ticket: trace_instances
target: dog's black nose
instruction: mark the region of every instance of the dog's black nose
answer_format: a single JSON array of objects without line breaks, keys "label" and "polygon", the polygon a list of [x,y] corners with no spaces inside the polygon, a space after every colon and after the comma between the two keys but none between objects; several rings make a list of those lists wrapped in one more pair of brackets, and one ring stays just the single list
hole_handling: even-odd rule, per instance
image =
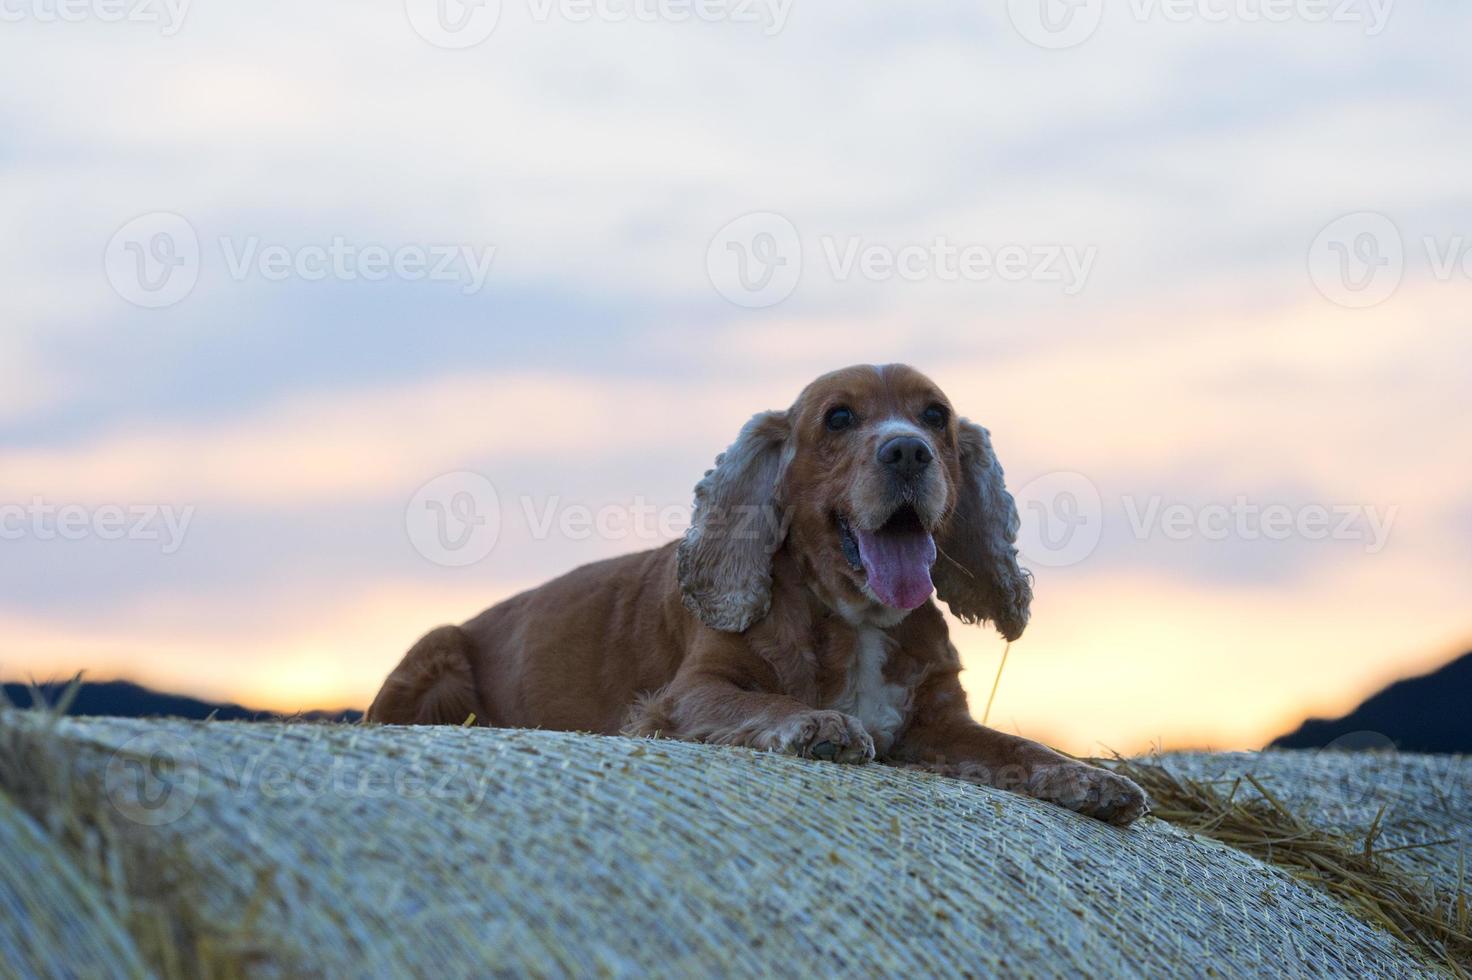
[{"label": "dog's black nose", "polygon": [[913,436],[903,436],[890,439],[881,445],[878,451],[878,462],[893,471],[896,475],[907,478],[913,477],[921,473],[930,463],[933,457],[930,448],[924,440]]}]

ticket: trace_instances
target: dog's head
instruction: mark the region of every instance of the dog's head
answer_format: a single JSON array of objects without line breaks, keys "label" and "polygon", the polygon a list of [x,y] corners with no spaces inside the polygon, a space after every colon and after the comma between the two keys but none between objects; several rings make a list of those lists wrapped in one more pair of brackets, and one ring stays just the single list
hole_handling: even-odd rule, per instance
[{"label": "dog's head", "polygon": [[958,417],[944,394],[922,374],[905,365],[851,367],[822,376],[804,389],[790,409],[757,414],[697,486],[692,525],[679,549],[678,570],[685,605],[711,628],[740,632],[765,615],[771,603],[771,556],[785,543],[822,598],[848,618],[891,623],[928,600],[933,589],[964,622],[992,621],[1006,638],[1015,639],[1026,626],[1032,591],[1029,576],[1017,563],[1018,515],[985,429]]}]

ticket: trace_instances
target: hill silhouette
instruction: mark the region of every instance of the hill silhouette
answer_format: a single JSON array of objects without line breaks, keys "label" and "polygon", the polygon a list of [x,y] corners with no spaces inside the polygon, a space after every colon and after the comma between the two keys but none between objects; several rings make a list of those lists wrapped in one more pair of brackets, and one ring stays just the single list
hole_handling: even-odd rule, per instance
[{"label": "hill silhouette", "polygon": [[[1407,752],[1472,754],[1472,651],[1427,674],[1394,682],[1339,719],[1308,718],[1297,730],[1274,739],[1269,747],[1303,749],[1335,747],[1349,749],[1393,746]],[[290,714],[254,709],[230,702],[215,702],[156,690],[128,681],[84,682],[69,707],[68,714],[80,716],[147,717],[174,717],[197,720],[213,717],[220,720],[277,721],[286,719],[354,722],[362,718],[360,709],[319,709]],[[24,708],[34,704],[30,684],[12,682],[3,684],[3,695],[10,704]],[[69,683],[64,680],[37,684],[44,701],[50,706],[59,702]]]},{"label": "hill silhouette", "polygon": [[[362,712],[354,709],[316,710],[285,715],[275,712],[248,708],[234,703],[219,703],[158,691],[127,681],[84,682],[68,708],[68,715],[127,717],[131,718],[170,717],[197,720],[213,717],[219,720],[278,721],[289,718],[299,720],[352,722],[361,719]],[[12,705],[24,708],[33,707],[35,699],[29,684],[11,682],[3,685],[4,698]],[[69,685],[67,681],[51,681],[36,685],[46,705],[57,705]]]},{"label": "hill silhouette", "polygon": [[1339,719],[1308,719],[1296,730],[1271,742],[1271,748],[1318,748],[1344,739],[1340,747],[1352,748],[1367,747],[1378,741],[1372,737],[1357,739],[1348,737],[1368,733],[1382,736],[1403,752],[1472,754],[1472,651],[1430,673],[1394,682]]}]

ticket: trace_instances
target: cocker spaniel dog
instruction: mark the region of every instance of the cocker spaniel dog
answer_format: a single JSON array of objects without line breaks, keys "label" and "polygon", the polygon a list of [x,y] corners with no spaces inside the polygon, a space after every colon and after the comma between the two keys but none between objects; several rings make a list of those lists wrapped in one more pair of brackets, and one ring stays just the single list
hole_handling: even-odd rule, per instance
[{"label": "cocker spaniel dog", "polygon": [[842,763],[886,762],[917,767],[1020,792],[1115,824],[1128,824],[1146,811],[1145,793],[1124,777],[1061,755],[1038,743],[985,728],[972,719],[959,678],[960,660],[932,591],[963,623],[991,622],[1008,641],[1020,636],[1028,621],[1032,587],[1014,546],[1019,519],[986,430],[957,416],[945,395],[917,370],[901,365],[847,367],[811,382],[788,410],[755,415],[696,487],[692,525],[681,542],[581,567],[538,588],[507,599],[459,627],[444,626],[423,637],[390,675],[367,713],[370,721],[392,724],[463,724],[469,716],[486,725],[654,735],[745,746]]}]

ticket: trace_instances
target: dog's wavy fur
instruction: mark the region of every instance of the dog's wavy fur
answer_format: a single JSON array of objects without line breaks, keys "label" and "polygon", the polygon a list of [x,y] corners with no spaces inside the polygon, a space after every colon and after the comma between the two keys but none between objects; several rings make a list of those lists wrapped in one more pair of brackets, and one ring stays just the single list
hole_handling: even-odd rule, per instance
[{"label": "dog's wavy fur", "polygon": [[[1145,811],[1145,795],[1127,778],[1067,758],[1037,743],[984,728],[970,717],[945,619],[934,600],[908,611],[883,605],[844,553],[840,523],[873,532],[906,505],[935,540],[938,556],[931,573],[936,595],[964,623],[991,622],[1009,642],[1021,635],[1028,622],[1033,583],[1017,559],[1018,515],[986,429],[956,416],[946,396],[922,374],[902,364],[845,368],[811,382],[789,409],[756,414],[696,486],[692,524],[682,542],[589,565],[494,606],[460,627],[440,627],[423,638],[391,673],[368,712],[369,721],[390,724],[476,724],[663,736],[747,746],[842,762],[880,761],[917,766],[1026,793],[1111,822],[1128,823]],[[878,459],[878,446],[897,436],[922,439],[932,459],[921,473],[900,479]],[[854,424],[835,432],[826,422],[837,407],[849,409]]]}]

